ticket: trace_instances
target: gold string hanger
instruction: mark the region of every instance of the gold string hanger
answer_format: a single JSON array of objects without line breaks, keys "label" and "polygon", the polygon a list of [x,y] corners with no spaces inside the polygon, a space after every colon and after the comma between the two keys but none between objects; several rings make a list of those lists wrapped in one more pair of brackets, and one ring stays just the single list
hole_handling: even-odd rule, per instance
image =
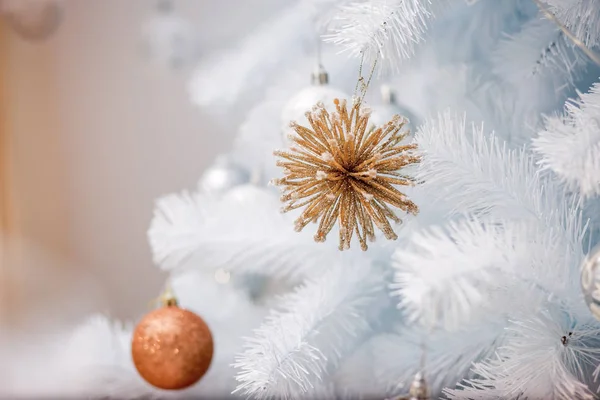
[{"label": "gold string hanger", "polygon": [[[379,58],[379,52],[373,63],[368,78],[366,82],[362,74],[365,56],[363,51],[361,51],[361,59],[359,67],[358,75],[358,79],[354,91],[354,97],[358,98],[358,102],[360,105],[363,101],[373,77]],[[360,96],[357,94],[360,90]]]}]

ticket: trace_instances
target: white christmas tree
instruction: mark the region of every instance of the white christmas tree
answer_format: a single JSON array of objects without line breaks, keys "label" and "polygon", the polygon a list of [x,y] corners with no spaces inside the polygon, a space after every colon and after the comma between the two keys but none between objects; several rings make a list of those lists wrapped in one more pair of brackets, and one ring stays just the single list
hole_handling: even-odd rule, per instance
[{"label": "white christmas tree", "polygon": [[[598,394],[595,373],[600,364],[600,325],[587,308],[580,287],[580,265],[595,237],[596,215],[587,216],[598,205],[600,116],[598,84],[577,100],[568,100],[565,114],[557,118],[567,100],[587,91],[600,74],[593,49],[600,44],[600,2],[581,0],[490,0],[445,2],[441,0],[303,0],[294,3],[233,49],[206,59],[190,84],[192,101],[202,106],[217,105],[221,111],[244,110],[245,116],[229,158],[247,172],[259,170],[262,175],[248,183],[230,177],[219,193],[207,193],[205,185],[197,192],[170,195],[159,200],[149,234],[156,263],[173,274],[173,285],[183,304],[204,317],[215,333],[217,354],[214,367],[198,385],[181,395],[240,395],[255,398],[383,398],[406,393],[416,373],[423,373],[432,396],[475,399],[593,399]],[[371,121],[380,121],[389,110],[411,114],[421,163],[405,172],[419,184],[402,190],[421,210],[394,228],[398,238],[390,242],[381,235],[363,253],[355,240],[348,251],[340,252],[334,240],[314,244],[315,224],[294,233],[294,220],[302,210],[280,215],[278,194],[265,182],[282,176],[271,151],[291,146],[287,133],[289,101],[302,87],[297,76],[308,78],[311,71],[314,79],[312,106],[334,93],[363,94],[369,85],[362,108],[372,107]],[[166,395],[147,386],[132,372],[131,361],[122,355],[108,360],[113,372],[97,375],[72,391],[120,396]],[[109,349],[127,349],[129,331],[114,330],[108,321],[96,319],[84,327],[88,340],[104,340]],[[76,353],[64,362],[68,371],[105,366],[108,351],[86,357]],[[282,297],[262,288],[260,302],[250,300],[247,277],[258,276]],[[245,284],[220,287],[203,277],[225,270]],[[231,297],[232,308],[201,307],[206,298],[217,299],[221,290]],[[378,100],[374,88],[385,83],[395,95]],[[68,345],[71,349],[86,348],[75,337]],[[305,125],[306,118],[303,112],[293,118]],[[314,108],[331,110],[332,103]]]}]

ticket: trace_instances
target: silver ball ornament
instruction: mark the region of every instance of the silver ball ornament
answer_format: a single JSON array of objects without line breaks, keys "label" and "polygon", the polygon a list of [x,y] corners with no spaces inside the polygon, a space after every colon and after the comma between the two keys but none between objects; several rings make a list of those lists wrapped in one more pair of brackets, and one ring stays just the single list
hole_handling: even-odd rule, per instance
[{"label": "silver ball ornament", "polygon": [[413,113],[408,110],[397,103],[394,92],[388,85],[382,85],[381,89],[382,103],[372,107],[372,112],[368,122],[377,127],[383,125],[392,119],[395,115],[399,115],[403,117],[407,120],[406,127],[411,131],[411,135],[414,134],[414,118]]},{"label": "silver ball ornament", "polygon": [[317,104],[322,102],[328,110],[334,110],[334,106],[333,99],[345,99],[349,96],[342,91],[328,85],[328,75],[321,65],[312,73],[312,85],[303,89],[295,95],[287,102],[282,111],[282,125],[283,139],[284,143],[289,144],[288,136],[296,133],[289,127],[290,122],[294,121],[303,126],[310,126],[305,114],[309,111]]},{"label": "silver ball ornament", "polygon": [[409,389],[409,400],[429,400],[430,398],[429,389],[423,373],[419,372],[415,376],[411,385]]},{"label": "silver ball ornament", "polygon": [[225,156],[219,156],[213,166],[206,170],[200,179],[198,186],[199,191],[211,194],[219,194],[238,186],[248,183],[250,180],[250,173],[241,167],[233,163]]},{"label": "silver ball ornament", "polygon": [[597,246],[588,254],[583,263],[581,271],[581,286],[585,301],[591,312],[596,319],[600,321],[600,246]]}]

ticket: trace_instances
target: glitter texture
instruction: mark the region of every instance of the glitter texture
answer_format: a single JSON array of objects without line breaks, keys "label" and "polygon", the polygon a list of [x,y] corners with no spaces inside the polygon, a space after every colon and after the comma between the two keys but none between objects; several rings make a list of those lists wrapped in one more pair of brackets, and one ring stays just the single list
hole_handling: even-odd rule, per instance
[{"label": "glitter texture", "polygon": [[361,106],[360,100],[355,99],[349,111],[345,100],[334,99],[336,110],[330,114],[320,102],[306,115],[311,127],[301,126],[294,122],[290,124],[296,134],[289,136],[294,145],[287,151],[275,151],[275,155],[283,159],[276,163],[284,170],[284,178],[272,181],[282,189],[283,212],[305,207],[301,215],[295,222],[298,232],[311,222],[320,222],[314,240],[321,243],[339,220],[339,250],[349,249],[352,236],[356,233],[362,249],[367,250],[367,240],[375,241],[374,225],[382,231],[387,239],[394,241],[397,237],[389,222],[402,223],[389,205],[416,215],[419,208],[394,186],[414,186],[414,179],[399,172],[403,167],[420,162],[419,156],[415,154],[416,144],[401,145],[402,141],[410,132],[401,130],[407,121],[397,115],[381,127],[369,126],[370,110]]},{"label": "glitter texture", "polygon": [[176,390],[188,387],[197,382],[207,371],[211,363],[214,347],[212,335],[206,323],[196,314],[173,305],[154,310],[143,318],[134,330],[132,342],[132,355],[135,366],[142,377],[149,383],[156,387],[163,389]]}]

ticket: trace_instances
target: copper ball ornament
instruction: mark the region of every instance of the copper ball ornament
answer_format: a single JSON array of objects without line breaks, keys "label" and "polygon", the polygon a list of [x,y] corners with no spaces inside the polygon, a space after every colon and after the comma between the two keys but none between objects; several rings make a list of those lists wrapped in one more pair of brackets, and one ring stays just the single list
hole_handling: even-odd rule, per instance
[{"label": "copper ball ornament", "polygon": [[168,390],[180,390],[188,387],[199,381],[209,369],[213,357],[214,345],[212,334],[206,323],[197,315],[190,311],[178,307],[175,301],[171,300],[166,305],[147,314],[139,323],[133,332],[132,345],[132,356],[135,367],[144,380],[158,388]]}]

